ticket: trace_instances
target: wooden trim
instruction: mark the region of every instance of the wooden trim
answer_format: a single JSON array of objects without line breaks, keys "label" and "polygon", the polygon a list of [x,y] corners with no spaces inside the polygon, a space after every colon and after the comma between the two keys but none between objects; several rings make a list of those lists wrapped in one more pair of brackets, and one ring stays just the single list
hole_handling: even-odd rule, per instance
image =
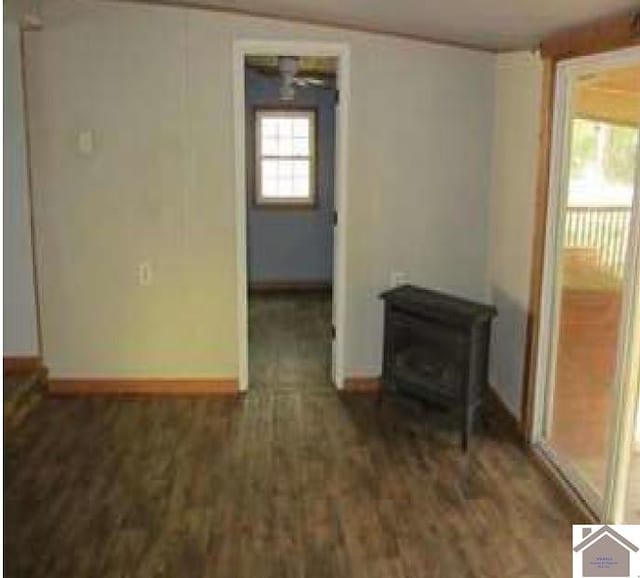
[{"label": "wooden trim", "polygon": [[[218,13],[267,19],[277,21],[309,25],[318,27],[391,37],[412,41],[494,54],[500,52],[495,49],[491,49],[478,44],[461,41],[449,40],[424,34],[407,33],[369,26],[340,22],[330,19],[285,15],[273,12],[221,5],[197,0],[131,0],[135,3],[178,8],[186,8]],[[120,2],[124,0],[109,0],[113,2]]]},{"label": "wooden trim", "polygon": [[521,429],[525,439],[529,442],[532,436],[536,373],[536,366],[538,351],[538,334],[539,330],[546,233],[552,137],[556,63],[548,58],[543,61],[542,93],[536,192],[530,288],[526,333],[525,364],[523,375],[523,388],[521,414],[522,424]]},{"label": "wooden trim", "polygon": [[374,376],[357,376],[345,378],[344,385],[344,391],[352,393],[378,393],[381,389],[381,382],[380,377]]},{"label": "wooden trim", "polygon": [[498,418],[506,427],[509,432],[523,445],[525,445],[525,440],[520,422],[507,406],[500,395],[497,392],[493,386],[489,384],[487,388],[487,399],[485,400],[496,412]]},{"label": "wooden trim", "polygon": [[573,113],[574,117],[597,122],[604,122],[619,126],[630,127],[636,131],[640,117],[640,99],[637,93],[609,91],[579,85],[578,85],[574,94],[574,108]]},{"label": "wooden trim", "polygon": [[232,378],[88,378],[53,378],[48,381],[48,392],[53,395],[134,395],[198,396],[215,395],[234,395],[239,393],[238,379]]},{"label": "wooden trim", "polygon": [[249,292],[261,293],[280,292],[320,292],[318,291],[328,292],[332,291],[332,285],[331,281],[317,280],[319,281],[307,281],[303,280],[299,281],[275,281],[253,282],[249,282]]},{"label": "wooden trim", "polygon": [[583,56],[625,48],[640,44],[640,12],[636,11],[603,18],[584,26],[568,29],[549,36],[541,43],[540,48],[543,58],[549,58],[556,61],[564,59]]},{"label": "wooden trim", "polygon": [[545,477],[564,505],[566,511],[569,515],[573,524],[590,524],[599,523],[600,521],[597,515],[581,497],[562,473],[539,449],[530,446],[527,454],[533,464]]},{"label": "wooden trim", "polygon": [[29,374],[43,370],[42,359],[38,356],[3,356],[3,374],[5,377],[18,375]]}]

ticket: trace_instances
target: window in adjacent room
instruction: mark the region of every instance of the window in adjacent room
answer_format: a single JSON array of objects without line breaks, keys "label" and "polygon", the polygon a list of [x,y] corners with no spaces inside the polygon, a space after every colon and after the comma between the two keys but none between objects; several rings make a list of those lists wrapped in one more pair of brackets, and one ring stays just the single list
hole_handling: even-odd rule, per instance
[{"label": "window in adjacent room", "polygon": [[316,163],[315,138],[316,128],[316,110],[291,109],[281,110],[257,109],[255,113],[256,153],[256,189],[255,194],[256,204],[260,206],[297,206],[306,207],[315,205],[316,197],[315,185]]}]

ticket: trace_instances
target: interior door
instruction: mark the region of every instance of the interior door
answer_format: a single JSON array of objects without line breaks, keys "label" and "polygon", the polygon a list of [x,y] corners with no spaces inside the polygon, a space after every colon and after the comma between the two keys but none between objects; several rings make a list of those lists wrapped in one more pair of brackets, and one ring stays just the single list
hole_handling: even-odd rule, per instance
[{"label": "interior door", "polygon": [[599,60],[582,59],[558,65],[555,131],[552,155],[552,176],[543,295],[543,311],[539,373],[542,377],[542,412],[536,441],[593,510],[603,515],[612,477],[619,470],[613,462],[615,448],[621,434],[621,396],[633,385],[623,370],[631,353],[625,345],[626,322],[634,307],[634,254],[640,229],[637,225],[638,198],[637,187],[640,108],[640,50],[631,50]]}]

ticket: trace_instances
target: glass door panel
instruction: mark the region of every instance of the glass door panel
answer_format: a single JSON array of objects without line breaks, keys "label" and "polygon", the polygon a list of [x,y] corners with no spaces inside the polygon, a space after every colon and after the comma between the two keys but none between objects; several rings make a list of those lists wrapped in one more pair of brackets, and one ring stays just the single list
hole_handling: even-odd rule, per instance
[{"label": "glass door panel", "polygon": [[[632,230],[638,229],[636,237],[636,258],[634,266],[630,274],[634,275],[631,300],[635,307],[631,307],[629,318],[631,330],[628,339],[630,349],[627,376],[625,376],[626,384],[622,382],[627,394],[624,404],[631,406],[625,409],[632,415],[627,428],[632,431],[621,431],[621,437],[622,455],[618,463],[613,464],[614,468],[613,476],[620,479],[619,484],[622,488],[626,485],[623,514],[620,520],[625,523],[640,524],[640,214],[636,214],[636,221],[632,225]],[[640,143],[637,152],[635,201],[640,202]],[[639,109],[640,107],[640,67],[638,67],[636,82]],[[613,501],[614,505],[616,498],[614,491]],[[640,127],[640,118],[638,118],[638,127]]]},{"label": "glass door panel", "polygon": [[640,397],[636,392],[636,398],[634,422],[634,432],[630,452],[629,477],[627,483],[627,487],[625,509],[624,522],[631,524],[640,524]]},{"label": "glass door panel", "polygon": [[[638,142],[637,112],[640,108],[640,92],[634,93],[640,86],[640,67],[624,67],[574,76],[567,84],[567,112],[565,156],[557,223],[552,314],[552,335],[547,378],[547,407],[542,435],[543,441],[572,482],[596,510],[601,509],[607,485],[607,471],[616,397],[622,308],[631,232],[631,219],[634,200]],[[627,94],[628,108],[621,106],[620,94]]]}]

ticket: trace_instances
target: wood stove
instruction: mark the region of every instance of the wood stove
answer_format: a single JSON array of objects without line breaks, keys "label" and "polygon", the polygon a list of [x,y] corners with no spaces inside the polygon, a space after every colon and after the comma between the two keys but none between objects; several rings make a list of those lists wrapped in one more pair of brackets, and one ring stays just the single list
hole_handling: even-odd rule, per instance
[{"label": "wood stove", "polygon": [[384,392],[389,391],[413,396],[451,408],[459,421],[462,437],[462,447],[466,451],[478,409],[484,398],[487,382],[487,372],[491,322],[496,313],[494,307],[438,292],[409,285],[404,285],[385,292],[380,295],[384,302],[384,345],[382,379]]}]

